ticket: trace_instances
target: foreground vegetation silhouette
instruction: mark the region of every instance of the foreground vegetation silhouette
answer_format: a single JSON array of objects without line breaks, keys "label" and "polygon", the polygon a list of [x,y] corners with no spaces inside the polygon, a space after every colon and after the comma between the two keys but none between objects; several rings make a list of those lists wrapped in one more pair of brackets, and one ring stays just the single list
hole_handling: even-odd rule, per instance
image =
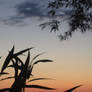
[{"label": "foreground vegetation silhouette", "polygon": [[76,86],[65,91],[63,92],[71,92],[75,90],[75,89],[80,87],[81,86],[83,85],[79,85],[77,86]]},{"label": "foreground vegetation silhouette", "polygon": [[[52,90],[56,90],[53,88],[47,87],[39,85],[27,85],[26,82],[30,82],[38,80],[43,80],[48,79],[50,78],[39,78],[31,79],[30,81],[30,77],[34,76],[32,74],[33,67],[37,64],[41,62],[45,63],[48,62],[53,62],[53,61],[48,59],[36,60],[36,58],[42,54],[43,54],[43,53],[36,55],[33,59],[32,58],[30,63],[30,50],[34,48],[32,47],[33,48],[28,48],[16,53],[14,53],[15,48],[13,45],[13,47],[6,58],[3,64],[0,74],[0,76],[2,76],[6,74],[10,74],[7,72],[3,72],[8,68],[13,68],[14,70],[14,76],[9,77],[1,79],[0,81],[6,80],[9,79],[14,78],[14,83],[10,86],[12,87],[8,88],[0,89],[0,92],[7,92],[5,91],[12,92],[24,92],[25,90],[25,88],[36,88],[41,89]],[[26,58],[25,62],[22,61],[19,56],[25,54],[23,53],[28,52],[27,58]]]}]

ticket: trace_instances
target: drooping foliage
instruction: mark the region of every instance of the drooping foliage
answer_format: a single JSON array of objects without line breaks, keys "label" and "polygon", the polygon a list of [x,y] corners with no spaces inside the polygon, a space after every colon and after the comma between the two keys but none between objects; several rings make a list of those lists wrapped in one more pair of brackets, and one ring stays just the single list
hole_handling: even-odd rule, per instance
[{"label": "drooping foliage", "polygon": [[[40,25],[43,30],[44,28],[49,26],[50,28],[50,32],[59,32],[59,33],[58,37],[62,40],[65,40],[73,36],[72,35],[72,34],[77,31],[79,31],[83,33],[89,30],[92,30],[92,0],[51,0],[48,4],[49,11],[48,14],[53,18],[48,22],[46,22]],[[69,25],[70,28],[64,32],[61,31],[63,30],[59,28],[63,21],[67,21]],[[62,17],[59,16],[63,16],[57,13],[59,12],[63,12],[61,11],[66,11],[65,16],[64,14],[64,18],[66,16],[68,17],[66,18],[62,21]],[[68,12],[67,14],[68,10],[72,10],[69,13]],[[61,18],[57,19],[57,17],[58,16]]]}]

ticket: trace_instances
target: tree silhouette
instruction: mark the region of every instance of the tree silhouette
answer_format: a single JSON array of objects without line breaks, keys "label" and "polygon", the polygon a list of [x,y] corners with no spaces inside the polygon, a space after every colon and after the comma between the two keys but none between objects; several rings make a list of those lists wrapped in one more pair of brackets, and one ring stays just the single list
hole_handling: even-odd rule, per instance
[{"label": "tree silhouette", "polygon": [[[59,32],[59,33],[58,37],[62,40],[65,40],[73,36],[72,35],[72,34],[77,31],[79,31],[83,33],[87,31],[92,29],[92,0],[53,0],[49,2],[48,5],[49,10],[48,14],[53,18],[48,22],[46,22],[40,25],[43,30],[44,28],[49,26],[50,28],[50,32]],[[61,32],[59,26],[60,28],[61,22],[63,22],[63,21],[67,21],[69,24],[70,29],[64,32]],[[62,9],[66,10],[68,9],[72,10],[70,12],[65,14],[64,16],[68,16],[67,18],[62,21],[62,20],[61,19],[63,18],[61,18],[57,19],[56,16],[61,16],[57,13],[60,12],[62,12]]]},{"label": "tree silhouette", "polygon": [[[14,78],[14,83],[10,86],[12,87],[8,88],[0,89],[0,92],[6,92],[4,91],[13,92],[24,92],[25,90],[25,88],[36,88],[50,90],[56,90],[53,88],[51,88],[39,85],[28,85],[25,83],[38,80],[46,80],[50,78],[37,78],[29,80],[30,77],[32,77],[32,71],[35,65],[41,62],[45,63],[48,62],[54,62],[51,60],[47,59],[39,60],[35,60],[36,58],[42,54],[42,53],[35,56],[31,61],[30,63],[30,50],[34,48],[33,47],[31,48],[26,49],[16,53],[14,53],[14,49],[15,49],[13,45],[13,47],[6,58],[2,67],[0,75],[7,74],[9,74],[4,72],[5,70],[5,69],[9,68],[13,68],[14,70],[14,76],[9,77],[1,79],[0,81],[6,80],[9,79]],[[26,59],[24,63],[19,57],[19,55],[21,55],[26,52],[27,52],[28,52],[27,58]],[[11,65],[9,64],[12,63]]]}]

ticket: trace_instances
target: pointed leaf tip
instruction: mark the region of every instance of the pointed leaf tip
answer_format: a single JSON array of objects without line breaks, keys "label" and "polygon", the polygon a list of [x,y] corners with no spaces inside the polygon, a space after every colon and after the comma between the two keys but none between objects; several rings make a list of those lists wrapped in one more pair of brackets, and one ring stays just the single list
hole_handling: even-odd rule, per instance
[{"label": "pointed leaf tip", "polygon": [[36,64],[41,62],[45,63],[46,62],[54,62],[52,60],[44,59],[43,60],[39,60],[33,63]]},{"label": "pointed leaf tip", "polygon": [[76,86],[65,91],[63,92],[71,92],[77,88],[79,88],[79,87],[84,85],[80,85]]},{"label": "pointed leaf tip", "polygon": [[34,78],[36,79],[32,79],[27,82],[30,82],[38,80],[51,80],[51,78]]},{"label": "pointed leaf tip", "polygon": [[1,73],[2,72],[6,69],[6,68],[10,62],[11,58],[12,59],[14,55],[14,45],[13,47],[6,58],[2,67]]},{"label": "pointed leaf tip", "polygon": [[41,55],[43,55],[45,52],[38,54],[31,60],[31,65],[35,59]]},{"label": "pointed leaf tip", "polygon": [[24,53],[34,48],[35,47],[30,47],[32,48],[28,48],[18,52],[13,55],[15,56],[22,55]]}]

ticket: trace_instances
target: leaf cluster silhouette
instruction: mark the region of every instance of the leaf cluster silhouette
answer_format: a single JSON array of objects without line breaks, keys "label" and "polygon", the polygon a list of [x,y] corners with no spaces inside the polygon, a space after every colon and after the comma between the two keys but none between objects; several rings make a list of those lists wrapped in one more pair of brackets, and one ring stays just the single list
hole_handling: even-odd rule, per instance
[{"label": "leaf cluster silhouette", "polygon": [[[43,53],[36,55],[33,59],[32,58],[30,63],[30,50],[34,48],[32,47],[33,48],[28,48],[23,50],[16,53],[14,53],[15,48],[13,45],[13,47],[6,58],[3,64],[0,75],[2,76],[4,74],[10,74],[8,73],[3,72],[5,71],[5,69],[9,68],[13,68],[14,70],[14,76],[7,77],[0,80],[1,81],[9,79],[14,78],[14,83],[10,86],[12,87],[8,88],[0,89],[0,92],[7,92],[5,91],[12,92],[24,92],[25,90],[25,88],[36,88],[50,90],[55,90],[54,88],[46,87],[47,86],[35,85],[27,85],[26,82],[30,82],[40,80],[46,80],[51,78],[36,78],[30,79],[31,76],[32,78],[32,73],[33,67],[37,64],[41,62],[43,63],[50,62],[54,62],[51,60],[47,59],[39,60],[35,60],[36,58],[42,54]],[[26,52],[28,52],[27,58],[26,58],[25,62],[22,61],[19,56],[25,53]]]},{"label": "leaf cluster silhouette", "polygon": [[[4,72],[5,70],[5,69],[9,68],[13,68],[14,70],[14,76],[6,77],[7,78],[2,78],[0,81],[11,79],[12,79],[13,77],[14,81],[10,88],[8,88],[0,89],[0,92],[7,92],[5,91],[12,92],[24,92],[25,90],[25,88],[35,88],[49,90],[55,90],[55,88],[52,88],[40,85],[34,85],[30,84],[32,85],[27,85],[27,82],[29,82],[41,80],[51,80],[51,78],[33,78],[31,79],[29,78],[33,76],[32,71],[34,66],[37,64],[43,62],[41,63],[52,62],[54,61],[47,59],[35,60],[36,58],[43,54],[44,53],[41,53],[37,55],[33,58],[30,60],[30,50],[34,48],[32,47],[33,48],[28,48],[23,50],[16,53],[14,53],[15,48],[13,45],[13,47],[6,58],[4,62],[1,70],[0,75],[1,76],[4,74],[9,74],[8,72]],[[21,55],[26,52],[27,52],[28,52],[27,58],[26,59],[24,63],[19,57]],[[79,85],[77,86],[76,86],[65,91],[63,92],[71,92],[75,90],[75,89],[80,87],[81,86],[83,85]]]},{"label": "leaf cluster silhouette", "polygon": [[[53,0],[49,2],[48,5],[49,10],[48,14],[53,18],[48,22],[43,23],[40,25],[42,29],[43,29],[49,26],[50,28],[50,32],[59,32],[58,38],[59,36],[60,40],[66,40],[70,38],[74,32],[79,31],[83,33],[87,31],[92,29],[92,0]],[[66,19],[69,24],[69,28],[70,26],[69,30],[68,30],[64,32],[61,31],[59,27],[60,27],[62,21],[60,20],[62,19],[58,19],[54,16],[60,16],[62,15],[58,15],[58,11],[61,12],[62,12],[62,9],[67,10],[67,9],[71,9],[71,11],[68,16],[67,14],[64,15],[69,17],[70,18],[66,18],[65,20],[66,22]]]}]

